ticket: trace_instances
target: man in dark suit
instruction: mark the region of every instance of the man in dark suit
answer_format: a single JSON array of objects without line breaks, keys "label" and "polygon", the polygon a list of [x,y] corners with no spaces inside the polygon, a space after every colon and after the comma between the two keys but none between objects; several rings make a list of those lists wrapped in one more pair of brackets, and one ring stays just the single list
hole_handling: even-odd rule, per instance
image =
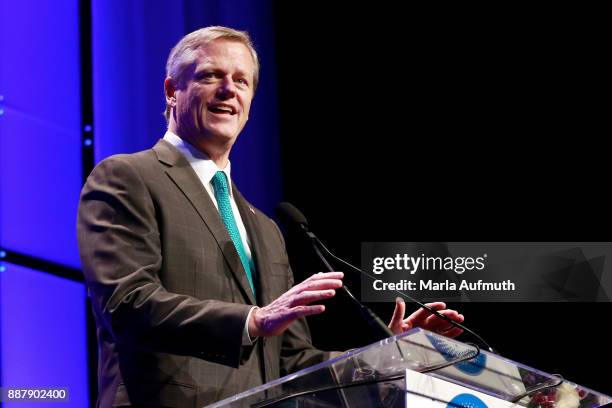
[{"label": "man in dark suit", "polygon": [[[94,169],[83,189],[78,217],[78,236],[83,268],[94,310],[99,346],[99,406],[142,406],[195,407],[222,399],[293,371],[326,360],[330,354],[313,348],[304,316],[322,313],[325,306],[312,304],[333,296],[342,285],[342,272],[317,273],[295,287],[281,233],[274,222],[246,201],[231,181],[230,150],[247,121],[258,78],[258,60],[247,34],[223,27],[210,27],[188,34],[173,49],[168,60],[165,84],[168,131],[152,149],[129,155],[117,155],[104,160]],[[398,333],[416,325],[428,325],[453,337],[460,333],[418,312],[405,319],[403,303],[397,305],[390,327]],[[451,310],[442,312],[460,322],[464,317]],[[440,311],[446,307],[439,302],[432,306]]]}]

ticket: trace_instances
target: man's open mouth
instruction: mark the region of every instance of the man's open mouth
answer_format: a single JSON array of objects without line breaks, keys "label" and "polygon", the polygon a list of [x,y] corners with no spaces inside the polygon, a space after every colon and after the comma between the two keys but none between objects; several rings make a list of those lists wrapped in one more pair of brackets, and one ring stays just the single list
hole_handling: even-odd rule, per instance
[{"label": "man's open mouth", "polygon": [[208,110],[214,113],[219,114],[223,114],[232,115],[236,114],[236,110],[232,106],[226,105],[210,105],[209,107],[208,105]]}]

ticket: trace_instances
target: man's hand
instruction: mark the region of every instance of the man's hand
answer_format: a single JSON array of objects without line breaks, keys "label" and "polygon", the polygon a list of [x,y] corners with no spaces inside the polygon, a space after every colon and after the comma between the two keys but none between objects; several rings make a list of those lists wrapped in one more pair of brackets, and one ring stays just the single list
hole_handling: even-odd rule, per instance
[{"label": "man's hand", "polygon": [[325,310],[325,305],[309,305],[312,303],[335,296],[335,290],[343,286],[342,279],[344,275],[342,272],[329,272],[327,273],[317,273],[290,289],[267,306],[253,310],[248,326],[249,337],[266,337],[279,335],[286,330],[293,321],[304,316],[319,314]]},{"label": "man's hand", "polygon": [[[446,321],[436,316],[421,307],[404,320],[405,308],[405,302],[399,296],[396,300],[395,309],[389,327],[395,334],[399,334],[416,327],[420,327],[427,330],[438,333],[451,338],[458,337],[464,330],[453,326]],[[441,302],[435,302],[426,304],[426,305],[453,320],[459,323],[464,322],[464,316],[455,310],[447,309],[445,303]]]}]

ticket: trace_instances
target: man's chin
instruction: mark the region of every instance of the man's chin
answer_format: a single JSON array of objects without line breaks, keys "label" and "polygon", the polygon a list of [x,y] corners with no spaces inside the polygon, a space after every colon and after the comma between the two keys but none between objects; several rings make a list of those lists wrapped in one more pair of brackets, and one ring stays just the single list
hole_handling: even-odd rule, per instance
[{"label": "man's chin", "polygon": [[227,129],[215,129],[210,133],[212,137],[214,140],[224,144],[233,144],[237,137],[237,133],[235,131],[231,131]]}]

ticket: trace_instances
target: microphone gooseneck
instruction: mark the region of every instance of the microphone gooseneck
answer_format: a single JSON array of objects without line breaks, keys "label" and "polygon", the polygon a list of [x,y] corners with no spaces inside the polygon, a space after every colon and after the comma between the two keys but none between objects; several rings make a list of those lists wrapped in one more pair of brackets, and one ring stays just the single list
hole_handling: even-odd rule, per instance
[{"label": "microphone gooseneck", "polygon": [[[306,218],[296,207],[288,203],[284,202],[277,207],[277,214],[283,223],[297,224],[309,239],[315,252],[329,272],[336,271],[321,252],[320,247],[321,242],[314,233],[309,230]],[[372,329],[377,338],[381,340],[394,335],[394,334],[384,322],[369,308],[359,301],[344,284],[341,289],[348,297],[350,301],[358,310],[363,318]]]},{"label": "microphone gooseneck", "polygon": [[[320,250],[322,250],[329,256],[347,266],[351,269],[373,280],[377,278],[333,254],[309,229],[307,220],[303,213],[290,203],[284,202],[277,207],[277,214],[283,223],[290,223],[299,225],[301,230],[307,235],[311,242],[315,251],[326,267],[330,271],[335,271]],[[394,291],[430,313],[444,320],[453,326],[461,329],[473,336],[492,353],[498,354],[483,338],[472,330],[462,324],[455,321],[435,310],[402,291],[396,290]],[[359,307],[360,311],[368,323],[381,335],[386,337],[394,335],[391,331],[376,314],[364,305],[343,285],[343,288],[353,303]]]}]

